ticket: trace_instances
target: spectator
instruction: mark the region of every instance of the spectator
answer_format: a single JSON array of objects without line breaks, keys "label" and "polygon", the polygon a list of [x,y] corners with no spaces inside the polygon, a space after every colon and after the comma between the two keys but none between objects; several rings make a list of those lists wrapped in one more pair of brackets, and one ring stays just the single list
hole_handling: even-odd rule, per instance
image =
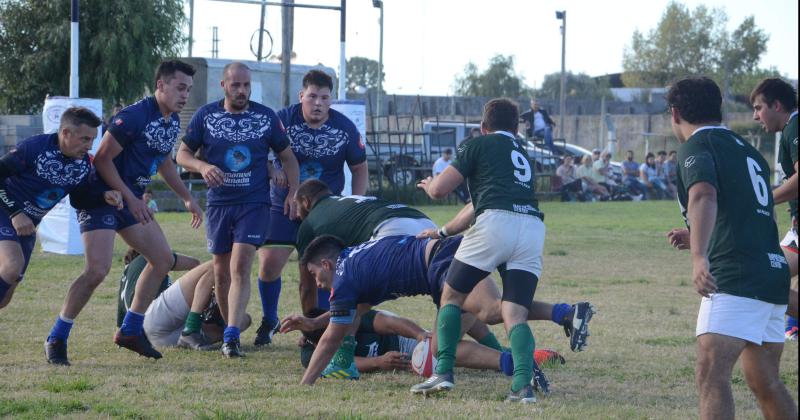
[{"label": "spectator", "polygon": [[656,197],[649,197],[651,198],[662,199],[668,196],[668,192],[666,184],[658,177],[658,173],[655,161],[655,155],[652,153],[647,153],[645,162],[640,165],[640,178],[642,182],[648,189],[648,193],[652,191]]},{"label": "spectator", "polygon": [[606,188],[609,192],[613,192],[613,188],[617,186],[617,182],[613,179],[613,175],[610,164],[611,153],[603,151],[600,158],[594,161],[592,166],[593,168],[593,177],[595,181]]},{"label": "spectator", "polygon": [[667,197],[674,200],[677,190],[676,186],[670,182],[668,174],[669,166],[667,163],[667,153],[663,150],[657,151],[656,166],[658,176],[666,186],[667,190]]},{"label": "spectator", "polygon": [[556,169],[556,174],[560,179],[561,183],[560,192],[562,201],[574,201],[576,197],[572,194],[582,194],[582,185],[581,180],[576,177],[576,170],[573,164],[573,156],[569,155],[564,155],[562,164]]},{"label": "spectator", "polygon": [[631,149],[626,152],[626,160],[622,162],[623,178],[622,182],[632,196],[642,199],[646,199],[646,187],[640,179],[639,174],[639,164],[634,159],[634,153]]},{"label": "spectator", "polygon": [[448,148],[443,150],[442,156],[435,161],[433,165],[432,171],[432,175],[436,176],[442,172],[443,172],[446,167],[450,165],[452,158],[452,149]]},{"label": "spectator", "polygon": [[146,189],[144,193],[143,192],[142,200],[144,201],[148,208],[150,208],[154,213],[159,211],[158,208],[156,201],[153,198],[152,192],[150,189]]},{"label": "spectator", "polygon": [[594,171],[592,165],[592,156],[585,155],[582,160],[582,165],[576,169],[576,175],[582,182],[582,188],[584,192],[588,194],[594,202],[596,195],[599,195],[601,201],[607,201],[610,197],[608,190],[597,182],[594,177]]},{"label": "spectator", "polygon": [[[448,148],[442,151],[442,156],[433,163],[432,174],[434,177],[444,171],[450,164],[452,160],[452,149]],[[453,191],[459,199],[461,201],[466,204],[471,201],[471,200],[466,188],[466,180]],[[474,137],[480,136],[480,129],[476,127],[471,130],[469,137],[461,141],[463,142]],[[477,129],[477,136],[475,133]]]},{"label": "spectator", "polygon": [[543,137],[546,149],[552,149],[553,145],[553,134],[552,134],[555,123],[544,109],[540,109],[535,99],[531,99],[530,102],[531,109],[521,114],[520,117],[526,124],[526,137]]},{"label": "spectator", "polygon": [[670,151],[666,160],[664,164],[664,170],[669,188],[671,185],[671,192],[673,197],[676,197],[677,191],[677,173],[678,169],[677,164],[677,152],[674,150]]},{"label": "spectator", "polygon": [[592,162],[594,162],[600,159],[601,153],[601,149],[597,148],[595,148],[592,150],[592,154],[591,156]]}]

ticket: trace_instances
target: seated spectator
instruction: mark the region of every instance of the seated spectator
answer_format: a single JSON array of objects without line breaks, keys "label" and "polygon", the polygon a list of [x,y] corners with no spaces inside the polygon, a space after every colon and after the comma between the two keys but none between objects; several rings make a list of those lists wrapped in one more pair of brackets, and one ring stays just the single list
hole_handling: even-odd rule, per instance
[{"label": "seated spectator", "polygon": [[573,156],[567,155],[563,157],[563,162],[556,170],[556,175],[560,178],[561,182],[560,192],[562,201],[575,201],[575,194],[581,195],[582,191],[582,185],[581,180],[576,177],[576,170],[573,164]]},{"label": "seated spectator", "polygon": [[677,191],[677,187],[675,185],[671,184],[668,176],[669,164],[667,164],[667,154],[665,150],[661,150],[657,152],[656,163],[656,167],[658,176],[667,188],[667,198],[674,199]]},{"label": "seated spectator", "polygon": [[158,206],[156,202],[153,198],[152,192],[150,189],[146,189],[142,196],[142,200],[147,206],[149,208],[155,213],[159,211]]},{"label": "seated spectator", "polygon": [[581,179],[583,191],[589,195],[592,199],[593,202],[598,195],[601,201],[605,201],[609,199],[610,195],[607,189],[598,183],[595,178],[594,171],[592,166],[593,162],[592,156],[587,155],[582,158],[582,165],[576,169],[576,174],[579,179]]},{"label": "seated spectator", "polygon": [[618,185],[615,179],[614,179],[610,163],[611,154],[607,151],[603,151],[600,156],[600,159],[595,160],[592,166],[593,170],[593,179],[602,186],[604,186],[611,194]]},{"label": "seated spectator", "polygon": [[666,185],[658,175],[658,171],[655,160],[655,155],[652,153],[647,153],[645,162],[640,165],[640,178],[642,182],[648,189],[648,194],[652,193],[655,196],[650,196],[650,198],[663,199],[669,196],[669,193]]},{"label": "seated spectator", "polygon": [[673,198],[677,196],[677,152],[673,150],[669,152],[669,153],[667,158],[664,163],[664,173],[667,181],[667,185],[671,193]]},{"label": "seated spectator", "polygon": [[632,196],[642,199],[646,199],[646,187],[640,179],[639,169],[640,165],[634,159],[634,153],[631,149],[626,152],[626,160],[622,162],[623,178],[622,182]]}]

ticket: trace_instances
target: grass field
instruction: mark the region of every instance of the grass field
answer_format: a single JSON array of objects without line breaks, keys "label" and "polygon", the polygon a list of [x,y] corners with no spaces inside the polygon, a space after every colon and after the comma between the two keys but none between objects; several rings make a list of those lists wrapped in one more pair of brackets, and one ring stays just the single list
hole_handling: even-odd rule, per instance
[{"label": "grass field", "polygon": [[[691,285],[688,255],[671,249],[663,236],[669,228],[683,225],[675,202],[640,202],[632,203],[543,203],[548,230],[544,258],[544,273],[536,297],[550,302],[588,300],[599,310],[591,325],[590,347],[583,353],[571,353],[561,328],[550,322],[531,323],[538,347],[559,350],[567,359],[566,365],[546,370],[554,392],[533,406],[508,405],[502,402],[511,381],[496,372],[457,370],[457,388],[444,398],[425,399],[410,396],[409,387],[420,380],[409,373],[365,374],[360,381],[319,380],[313,388],[298,385],[302,373],[296,345],[297,333],[277,336],[271,348],[257,351],[252,345],[254,329],[242,333],[246,359],[225,361],[220,354],[167,350],[160,361],[147,360],[111,344],[115,327],[117,283],[122,269],[123,243],[117,243],[113,270],[74,325],[70,340],[71,368],[57,367],[46,364],[42,344],[48,333],[70,281],[82,271],[83,258],[35,253],[27,275],[10,305],[0,312],[0,416],[18,418],[185,418],[236,419],[289,417],[360,418],[427,418],[431,417],[510,418],[696,418],[697,399],[694,384],[694,328],[699,299]],[[192,231],[186,214],[158,214],[158,219],[176,251],[207,259],[203,230]],[[419,297],[390,302],[382,307],[412,318],[430,330],[436,310],[428,298]],[[738,418],[760,418],[760,413],[738,367],[732,379]],[[298,311],[296,262],[293,257],[284,273],[281,316]],[[781,367],[784,381],[797,399],[798,355],[796,342],[786,344]],[[456,207],[428,207],[421,209],[441,224],[456,212]],[[251,314],[260,315],[258,297],[253,295],[248,309]],[[499,325],[492,329],[505,345],[507,338]]]}]

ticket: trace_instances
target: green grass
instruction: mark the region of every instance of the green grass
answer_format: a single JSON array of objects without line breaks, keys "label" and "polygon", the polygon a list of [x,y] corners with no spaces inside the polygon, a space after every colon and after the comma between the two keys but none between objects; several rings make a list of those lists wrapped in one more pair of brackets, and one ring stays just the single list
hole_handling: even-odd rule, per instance
[{"label": "green grass", "polygon": [[[591,300],[599,311],[593,321],[589,348],[583,353],[571,353],[562,329],[549,322],[531,323],[538,347],[553,349],[565,356],[568,363],[545,370],[552,381],[553,394],[529,408],[502,403],[510,380],[494,372],[457,370],[457,388],[444,398],[422,399],[411,396],[408,389],[420,379],[406,373],[365,374],[357,383],[321,379],[313,388],[298,385],[302,373],[296,345],[297,334],[278,335],[272,348],[257,351],[252,345],[254,330],[243,332],[245,360],[223,360],[219,354],[166,350],[162,361],[147,360],[115,347],[111,341],[115,329],[116,289],[122,266],[123,243],[117,241],[112,272],[75,323],[70,340],[71,368],[46,365],[42,346],[69,285],[84,267],[82,257],[35,253],[29,271],[9,306],[0,311],[0,417],[17,418],[79,417],[84,418],[200,418],[204,419],[339,418],[421,418],[444,417],[499,418],[695,418],[697,402],[694,380],[694,328],[699,300],[691,285],[688,254],[670,249],[664,236],[667,229],[683,225],[675,202],[569,203],[546,202],[542,207],[546,214],[547,234],[543,275],[537,290],[537,299],[553,302]],[[203,232],[190,229],[187,214],[158,214],[158,219],[176,251],[208,259]],[[381,306],[409,317],[430,329],[436,312],[428,298],[417,297],[390,302]],[[737,367],[733,388],[739,418],[760,418],[760,412]],[[281,315],[297,312],[297,271],[294,256],[284,273]],[[781,377],[791,391],[798,389],[798,344],[788,343],[782,359]],[[432,206],[421,209],[441,224],[458,210],[451,206]],[[254,292],[248,310],[252,315],[260,313],[260,305]],[[504,345],[508,342],[501,326],[493,328]]]}]

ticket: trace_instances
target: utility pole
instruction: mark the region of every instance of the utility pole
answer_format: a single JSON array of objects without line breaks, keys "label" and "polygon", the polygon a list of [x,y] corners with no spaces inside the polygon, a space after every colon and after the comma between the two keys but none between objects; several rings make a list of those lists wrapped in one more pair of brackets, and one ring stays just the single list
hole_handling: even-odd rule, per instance
[{"label": "utility pole", "polygon": [[219,39],[218,38],[218,28],[219,27],[216,26],[212,27],[212,48],[211,55],[212,53],[212,58],[216,59],[218,56],[219,51],[218,46]]},{"label": "utility pole", "polygon": [[69,96],[72,98],[79,98],[79,0],[71,0],[71,27],[70,50],[70,75]]},{"label": "utility pole", "polygon": [[259,38],[257,54],[257,62],[261,62],[263,58],[262,56],[263,52],[263,37],[265,20],[266,10],[266,4],[265,0],[262,0],[261,7],[260,23],[259,32]]},{"label": "utility pole", "polygon": [[291,56],[293,47],[293,17],[294,7],[292,7],[294,0],[284,0],[285,6],[282,7],[282,42],[281,65],[282,80],[281,87],[281,92],[282,104],[285,107],[290,105],[289,91],[290,83]]},{"label": "utility pole", "polygon": [[193,42],[194,42],[193,36],[194,6],[194,0],[189,0],[189,23],[188,21],[189,26],[188,49],[188,57],[192,57]]},{"label": "utility pole", "polygon": [[566,85],[565,62],[565,47],[566,25],[566,10],[562,11],[556,11],[556,18],[562,20],[561,32],[562,36],[561,74],[560,99],[559,111],[560,117],[560,132],[563,139],[565,131],[564,123],[565,117],[565,95]]},{"label": "utility pole", "polygon": [[346,99],[346,59],[345,55],[346,23],[346,0],[341,0],[340,11],[340,65],[338,93],[338,99],[342,100]]},{"label": "utility pole", "polygon": [[379,27],[380,27],[379,61],[378,78],[376,98],[376,112],[377,116],[381,116],[382,89],[383,67],[383,51],[384,19],[384,5],[382,0],[373,0],[373,6],[380,9]]}]

